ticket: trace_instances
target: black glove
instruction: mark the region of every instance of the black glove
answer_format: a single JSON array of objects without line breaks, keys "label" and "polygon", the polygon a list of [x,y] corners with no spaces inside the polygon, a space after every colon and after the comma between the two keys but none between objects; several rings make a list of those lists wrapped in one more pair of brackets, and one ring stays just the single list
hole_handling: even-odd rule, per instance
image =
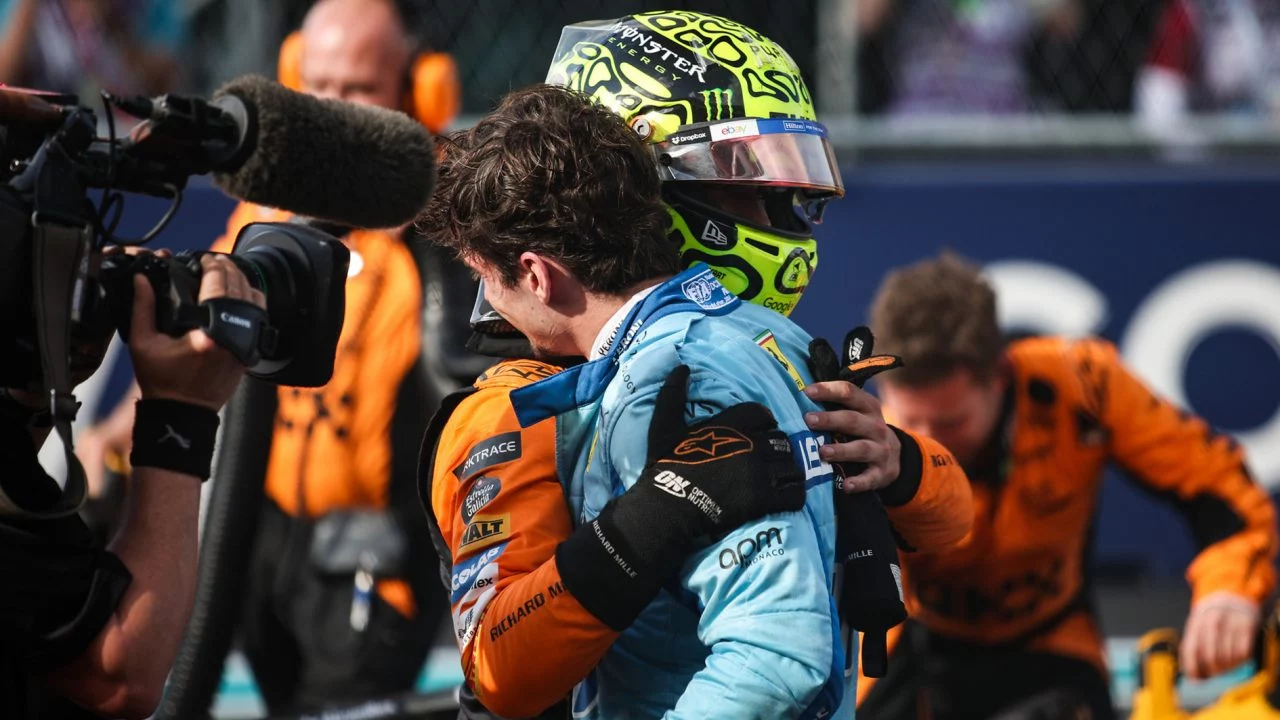
[{"label": "black glove", "polygon": [[[907,613],[901,593],[900,563],[893,531],[878,495],[870,492],[846,493],[837,488],[835,495],[837,524],[836,561],[843,565],[843,577],[838,592],[839,611],[843,622],[863,633],[862,650],[862,671],[868,677],[883,677],[887,669],[886,632],[906,619]],[[845,337],[845,363],[841,361],[826,340],[814,339],[809,346],[809,367],[815,381],[846,380],[860,387],[873,375],[901,365],[900,358],[886,355],[870,356],[874,340],[869,328],[860,325]],[[862,463],[836,463],[837,474],[848,478],[863,471]],[[841,409],[828,403],[827,410]]]},{"label": "black glove", "polygon": [[646,467],[631,490],[609,502],[598,517],[584,525],[557,547],[556,558],[563,583],[588,611],[617,631],[625,629],[676,572],[689,554],[710,539],[769,514],[802,509],[805,499],[805,477],[795,461],[788,441],[768,409],[759,403],[742,403],[688,426],[684,419],[690,370],[682,364],[670,373],[657,397],[650,427]]}]

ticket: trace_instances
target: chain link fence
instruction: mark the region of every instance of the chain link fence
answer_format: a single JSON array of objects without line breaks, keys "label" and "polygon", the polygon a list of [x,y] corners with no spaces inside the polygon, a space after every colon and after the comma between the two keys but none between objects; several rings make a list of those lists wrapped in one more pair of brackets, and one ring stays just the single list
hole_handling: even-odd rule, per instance
[{"label": "chain link fence", "polygon": [[[722,14],[761,30],[790,51],[805,74],[821,115],[844,154],[994,152],[1180,153],[1184,156],[1269,151],[1280,142],[1280,0],[792,0],[785,2],[667,1],[666,7]],[[652,3],[622,0],[418,0],[413,6],[429,43],[454,54],[463,73],[465,116],[483,114],[507,90],[542,80],[563,25],[583,20],[615,17],[655,7]]]},{"label": "chain link fence", "polygon": [[[613,18],[656,8],[653,2],[620,0],[476,0],[470,3],[453,0],[418,0],[419,23],[431,44],[452,53],[459,63],[464,91],[463,113],[482,113],[508,90],[544,80],[563,26],[584,20]],[[812,77],[819,59],[814,51],[818,4],[812,0],[789,0],[785,2],[746,2],[730,0],[686,1],[673,0],[660,6],[670,9],[688,9],[723,15],[761,30],[792,52],[806,77]],[[821,61],[837,61],[834,56]]]},{"label": "chain link fence", "polygon": [[[725,15],[764,32],[791,52],[807,80],[821,116],[843,156],[1076,153],[1200,157],[1227,154],[1280,154],[1280,0],[732,0],[450,0],[398,0],[414,29],[431,47],[454,54],[461,71],[464,91],[462,124],[489,110],[506,91],[542,80],[563,25],[665,7]],[[190,57],[213,59],[215,66],[206,72],[191,72],[200,91],[243,71],[271,72],[279,37],[299,23],[311,0],[183,0],[200,26],[222,29],[209,35],[197,33]]]}]

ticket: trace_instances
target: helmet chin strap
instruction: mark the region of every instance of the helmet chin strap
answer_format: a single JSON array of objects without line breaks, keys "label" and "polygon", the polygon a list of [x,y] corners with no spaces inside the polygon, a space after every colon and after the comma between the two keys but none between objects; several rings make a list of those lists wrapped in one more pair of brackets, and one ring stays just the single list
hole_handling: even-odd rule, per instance
[{"label": "helmet chin strap", "polygon": [[[810,235],[780,231],[744,221],[715,207],[691,197],[669,183],[664,189],[664,198],[674,218],[670,234],[681,247],[681,260],[686,267],[700,261],[706,264],[741,298],[788,316],[798,302],[817,263],[816,244]],[[796,263],[804,263],[803,277],[796,276],[803,284],[799,287],[787,280],[788,274],[798,271]],[[737,278],[737,283],[725,277]]]}]

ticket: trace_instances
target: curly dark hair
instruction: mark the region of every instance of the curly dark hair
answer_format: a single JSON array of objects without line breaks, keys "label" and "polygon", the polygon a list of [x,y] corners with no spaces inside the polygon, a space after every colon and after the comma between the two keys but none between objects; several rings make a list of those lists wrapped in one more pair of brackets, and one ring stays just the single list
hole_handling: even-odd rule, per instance
[{"label": "curly dark hair", "polygon": [[982,382],[994,375],[1005,346],[997,318],[995,292],[982,275],[979,267],[949,251],[937,258],[924,260],[887,274],[875,296],[870,313],[871,326],[875,334],[876,350],[902,356],[905,366],[886,377],[886,381],[898,385],[919,387],[943,379],[959,368],[967,370]]},{"label": "curly dark hair", "polygon": [[497,108],[472,128],[442,138],[438,184],[418,226],[429,241],[454,251],[462,259],[474,258],[496,269],[505,285],[514,285],[520,274],[518,259],[523,251],[535,252],[563,264],[589,291],[619,295],[641,282],[679,272],[678,246],[666,238],[669,217],[662,203],[661,189],[652,154],[620,117],[581,94],[560,86],[537,85],[507,94]]}]

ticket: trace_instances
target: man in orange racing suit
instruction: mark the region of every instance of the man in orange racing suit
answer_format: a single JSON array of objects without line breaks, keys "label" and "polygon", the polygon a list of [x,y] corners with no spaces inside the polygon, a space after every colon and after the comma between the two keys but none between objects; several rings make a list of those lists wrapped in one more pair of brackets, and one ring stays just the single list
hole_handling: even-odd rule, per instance
[{"label": "man in orange racing suit", "polygon": [[[429,428],[420,466],[420,491],[438,525],[441,558],[453,558],[442,574],[450,587],[452,611],[467,685],[475,697],[464,697],[464,717],[490,717],[476,701],[505,717],[562,716],[560,707],[550,711],[598,661],[619,633],[586,611],[562,586],[555,560],[556,547],[573,533],[573,522],[556,473],[554,418],[522,430],[509,400],[511,391],[558,372],[562,368],[539,360],[513,359],[495,364],[471,387],[446,398]],[[906,471],[881,491],[893,526],[908,546],[919,549],[937,549],[955,541],[968,529],[970,506],[965,479],[954,462],[935,462],[951,455],[935,441],[912,434],[919,446],[903,449]],[[837,430],[852,426],[851,416],[871,417],[851,400],[849,410],[821,413],[812,425]],[[862,391],[842,381],[822,384],[825,392],[862,401]]]},{"label": "man in orange racing suit", "polygon": [[1116,460],[1143,488],[1171,503],[1186,516],[1201,551],[1187,570],[1193,600],[1181,647],[1181,667],[1190,678],[1201,678],[1230,669],[1248,658],[1259,623],[1261,602],[1272,592],[1277,535],[1274,509],[1266,493],[1252,482],[1239,446],[1200,420],[1151,393],[1122,363],[1113,345],[1097,339],[1034,338],[1004,344],[997,324],[994,293],[974,267],[951,255],[890,273],[875,298],[871,318],[882,350],[903,355],[906,367],[880,380],[886,414],[905,427],[942,440],[964,467],[973,484],[974,518],[971,532],[956,546],[905,555],[902,570],[911,619],[900,627],[887,675],[873,685],[861,682],[859,712],[875,718],[916,718],[926,707],[933,718],[986,718],[1009,708],[1069,694],[1096,719],[1113,717],[1102,639],[1091,603],[1088,565],[1089,538],[1106,460]]},{"label": "man in orange racing suit", "polygon": [[[413,464],[431,406],[417,363],[422,355],[422,282],[405,233],[395,230],[354,230],[342,237],[351,252],[344,320],[331,380],[322,388],[281,388],[265,477],[265,502],[260,516],[242,622],[244,648],[267,707],[273,714],[321,707],[326,703],[412,690],[446,611],[445,599],[434,579],[434,549],[417,506]],[[322,0],[310,9],[301,31],[292,35],[280,52],[280,79],[284,84],[318,97],[396,109],[418,109],[406,96],[406,83],[423,82],[423,76],[408,77],[412,68],[423,65],[413,57],[410,33],[392,0]],[[373,520],[363,528],[380,527],[405,539],[406,556],[400,567],[358,571],[317,565],[310,541],[320,523],[338,531]],[[240,230],[251,222],[288,221],[288,213],[243,202],[236,208],[212,250],[230,253]],[[127,443],[133,404],[126,403],[104,428],[122,428]],[[452,116],[414,114],[437,132]],[[438,88],[441,99],[458,89]],[[422,87],[411,87],[407,92],[426,95]],[[433,109],[454,112],[456,103]],[[440,83],[457,83],[445,72]]]}]

